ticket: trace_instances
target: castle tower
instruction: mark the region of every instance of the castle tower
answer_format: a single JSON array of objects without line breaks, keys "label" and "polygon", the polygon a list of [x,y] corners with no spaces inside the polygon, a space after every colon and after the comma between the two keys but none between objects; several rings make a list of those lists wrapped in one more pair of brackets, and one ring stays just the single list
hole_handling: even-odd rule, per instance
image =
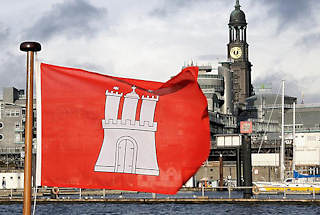
[{"label": "castle tower", "polygon": [[133,124],[134,124],[136,116],[136,112],[138,101],[140,97],[139,96],[135,91],[136,87],[133,86],[132,88],[132,92],[129,93],[124,96],[124,100],[122,116],[122,120],[125,121],[130,120],[132,125]]},{"label": "castle tower", "polygon": [[154,122],[154,116],[156,104],[158,100],[158,97],[152,97],[146,96],[148,97],[142,96],[142,101],[140,119],[140,124],[146,124],[150,126],[153,126]]},{"label": "castle tower", "polygon": [[230,68],[233,72],[233,102],[236,104],[245,103],[245,99],[253,94],[253,89],[251,83],[251,69],[252,65],[249,61],[248,50],[248,46],[246,36],[247,24],[245,14],[240,8],[239,0],[236,1],[235,9],[231,12],[230,17],[229,24],[229,42],[227,46],[228,52],[228,59],[231,61]]},{"label": "castle tower", "polygon": [[116,121],[118,116],[118,111],[119,107],[120,99],[121,98],[123,94],[122,93],[120,94],[117,92],[112,92],[114,91],[108,92],[110,91],[106,90],[106,95],[105,112],[105,121],[113,120]]}]

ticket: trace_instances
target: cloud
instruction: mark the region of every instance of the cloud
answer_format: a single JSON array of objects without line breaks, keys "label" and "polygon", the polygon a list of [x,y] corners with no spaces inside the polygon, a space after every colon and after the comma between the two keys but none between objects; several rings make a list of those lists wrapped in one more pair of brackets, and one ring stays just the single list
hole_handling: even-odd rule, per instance
[{"label": "cloud", "polygon": [[305,35],[302,36],[296,43],[297,46],[303,45],[302,46],[307,49],[305,50],[313,49],[318,48],[320,43],[320,32],[316,32],[318,33],[312,33]]},{"label": "cloud", "polygon": [[230,3],[223,0],[217,0],[213,1],[207,0],[164,0],[159,4],[152,10],[150,11],[149,15],[161,18],[167,17],[173,15],[174,15],[182,10],[189,10],[200,5],[205,4],[210,7],[210,5],[224,4],[228,5],[226,4]]},{"label": "cloud", "polygon": [[0,86],[3,87],[9,87],[14,86],[18,88],[25,88],[26,80],[26,65],[23,64],[27,61],[26,60],[25,55],[13,55],[7,52],[6,52],[4,58],[3,56],[0,62],[2,68],[6,68],[0,70],[0,78],[1,76],[0,82]]},{"label": "cloud", "polygon": [[9,28],[5,26],[1,23],[0,24],[0,36],[1,40],[0,41],[0,45],[6,44],[6,41],[9,37],[10,32]]},{"label": "cloud", "polygon": [[168,16],[174,14],[178,11],[185,7],[187,5],[191,6],[194,2],[194,0],[166,0],[161,2],[163,3],[159,5],[150,12],[149,15],[159,17],[159,18]]},{"label": "cloud", "polygon": [[[94,6],[83,0],[73,0],[71,1],[64,1],[63,3],[59,3],[52,6],[51,10],[46,13],[36,21],[34,25],[27,29],[24,35],[27,39],[31,38],[35,40],[41,41],[45,41],[53,38],[56,36],[62,35],[65,37],[73,38],[86,37],[91,37],[97,32],[101,30],[102,23],[103,17],[107,14],[107,10],[103,8],[98,8]],[[105,28],[107,26],[104,24]]]},{"label": "cloud", "polygon": [[[12,40],[12,38],[11,33],[12,35],[11,29],[7,26],[3,25],[5,24],[0,23],[0,46],[1,50],[2,54],[1,52],[2,55],[6,54],[6,52],[8,48],[8,44],[10,44],[10,40]],[[2,58],[3,61],[3,57],[1,57],[0,59]],[[0,69],[1,71],[1,67]]]},{"label": "cloud", "polygon": [[268,7],[268,17],[265,18],[268,19],[271,17],[277,17],[279,21],[278,28],[278,33],[286,29],[291,26],[295,26],[298,25],[300,29],[308,28],[316,24],[315,14],[313,9],[315,5],[319,5],[319,0],[310,0],[306,1],[300,0],[263,0],[259,3],[264,7]]},{"label": "cloud", "polygon": [[[49,63],[86,69],[103,73],[117,73],[114,75],[153,80],[164,81],[180,69],[184,62],[194,59],[199,65],[209,63],[215,67],[217,62],[226,58],[226,45],[228,41],[228,24],[230,13],[234,10],[235,0],[142,0],[137,4],[132,4],[132,0],[114,1],[78,0],[69,0],[47,1],[36,0],[17,4],[10,0],[4,5],[0,18],[7,21],[0,22],[1,74],[0,86],[16,85],[20,87],[25,85],[25,55],[20,53],[19,48],[20,41],[31,40],[40,41],[44,49],[38,55]],[[303,91],[307,100],[315,92],[319,92],[317,69],[320,61],[317,60],[317,50],[320,38],[320,33],[318,29],[320,17],[316,12],[320,7],[320,1],[316,0],[240,0],[241,8],[246,14],[248,24],[247,39],[249,46],[250,60],[253,65],[252,77],[255,85],[261,83],[271,83],[276,91],[279,87],[282,79],[286,79],[286,87],[290,96],[300,96]],[[304,76],[311,77],[312,81],[304,81]],[[36,12],[29,8],[37,8]]]},{"label": "cloud", "polygon": [[196,60],[205,61],[213,61],[222,60],[222,59],[224,60],[226,56],[221,54],[206,54],[202,55],[196,56]]}]

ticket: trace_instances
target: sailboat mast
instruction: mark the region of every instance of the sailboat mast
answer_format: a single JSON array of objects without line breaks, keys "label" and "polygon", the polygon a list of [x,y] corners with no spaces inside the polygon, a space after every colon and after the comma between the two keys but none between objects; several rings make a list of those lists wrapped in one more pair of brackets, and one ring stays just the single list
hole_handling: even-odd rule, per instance
[{"label": "sailboat mast", "polygon": [[283,79],[282,81],[282,112],[281,117],[282,121],[281,128],[281,140],[280,157],[280,177],[281,181],[284,181],[285,179],[284,173],[285,171],[285,162],[284,164],[285,158],[285,152],[284,135],[284,100],[285,88],[284,90],[285,85],[285,81]]},{"label": "sailboat mast", "polygon": [[295,127],[295,116],[296,108],[296,104],[294,101],[293,106],[293,126],[292,130],[293,128],[292,133],[293,138],[292,140],[293,152],[293,156],[292,169],[295,170],[295,158],[296,160],[295,153],[295,132],[296,134]]}]

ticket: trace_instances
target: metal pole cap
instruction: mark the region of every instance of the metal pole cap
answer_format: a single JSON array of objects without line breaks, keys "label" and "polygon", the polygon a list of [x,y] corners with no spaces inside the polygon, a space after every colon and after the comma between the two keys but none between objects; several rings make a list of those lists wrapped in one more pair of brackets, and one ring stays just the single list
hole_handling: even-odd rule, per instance
[{"label": "metal pole cap", "polygon": [[41,50],[41,44],[37,42],[32,42],[26,41],[28,42],[24,42],[20,44],[20,50],[23,51],[27,52],[30,51],[36,52]]}]

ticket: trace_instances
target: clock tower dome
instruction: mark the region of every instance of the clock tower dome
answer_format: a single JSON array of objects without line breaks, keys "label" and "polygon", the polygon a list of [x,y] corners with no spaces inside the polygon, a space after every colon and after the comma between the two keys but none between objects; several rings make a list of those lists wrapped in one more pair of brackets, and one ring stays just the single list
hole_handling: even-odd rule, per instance
[{"label": "clock tower dome", "polygon": [[227,55],[230,62],[230,68],[233,72],[233,100],[234,104],[244,104],[246,98],[252,96],[253,89],[251,83],[251,64],[248,58],[248,46],[246,38],[246,34],[247,24],[245,14],[240,8],[239,0],[236,1],[235,9],[231,12],[228,27],[229,25],[229,42],[227,46],[228,55]]}]

